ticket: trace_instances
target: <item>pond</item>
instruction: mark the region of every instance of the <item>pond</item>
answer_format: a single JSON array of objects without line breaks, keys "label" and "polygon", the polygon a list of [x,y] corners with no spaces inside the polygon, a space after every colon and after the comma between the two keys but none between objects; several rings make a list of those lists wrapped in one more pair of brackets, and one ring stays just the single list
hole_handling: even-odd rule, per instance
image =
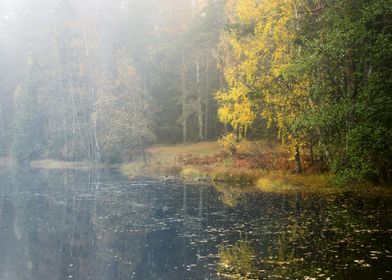
[{"label": "pond", "polygon": [[182,279],[392,279],[392,213],[391,200],[387,198],[358,196],[353,193],[325,196],[310,195],[305,193],[291,194],[270,194],[253,191],[248,188],[236,188],[228,186],[211,186],[204,184],[185,184],[179,181],[128,181],[115,171],[107,170],[73,171],[42,171],[22,169],[0,170],[0,279],[7,280],[102,279],[167,279],[171,280]]}]

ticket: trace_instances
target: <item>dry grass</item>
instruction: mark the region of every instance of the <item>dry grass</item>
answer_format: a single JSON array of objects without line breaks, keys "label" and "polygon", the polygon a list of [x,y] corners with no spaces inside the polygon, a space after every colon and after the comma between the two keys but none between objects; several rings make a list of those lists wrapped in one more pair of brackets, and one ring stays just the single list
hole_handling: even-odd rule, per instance
[{"label": "dry grass", "polygon": [[173,146],[155,146],[147,149],[146,151],[149,157],[150,161],[158,160],[158,161],[170,163],[174,163],[181,158],[192,156],[202,157],[205,156],[210,156],[220,152],[221,148],[217,141],[211,142],[205,142],[193,144],[181,144]]},{"label": "dry grass", "polygon": [[[230,154],[224,151],[221,145],[217,141],[171,146],[157,146],[147,149],[147,162],[138,161],[122,165],[122,172],[129,177],[147,176],[156,178],[169,175],[178,176],[185,180],[208,180],[216,183],[224,183],[237,186],[256,186],[257,190],[266,192],[292,194],[300,192],[312,194],[336,194],[348,191],[353,191],[364,194],[392,196],[392,190],[388,188],[383,188],[365,184],[361,185],[341,187],[334,183],[332,175],[325,173],[318,173],[316,169],[306,167],[307,161],[304,155],[305,175],[299,175],[293,174],[294,162],[280,145],[261,141],[247,142],[240,143],[235,154]],[[231,192],[226,196],[230,201],[238,195]]]},{"label": "dry grass", "polygon": [[257,182],[257,188],[263,192],[282,193],[287,193],[285,194],[301,192],[326,194],[339,193],[344,189],[337,187],[333,186],[331,182],[332,178],[330,175],[326,174],[300,175],[290,174],[282,172],[270,172],[261,174]]},{"label": "dry grass", "polygon": [[218,182],[224,182],[238,184],[254,184],[256,183],[259,176],[259,171],[254,169],[240,168],[239,168],[221,166],[213,170],[212,177],[213,181]]},{"label": "dry grass", "polygon": [[257,182],[257,186],[258,190],[271,193],[290,194],[302,193],[311,194],[320,194],[324,195],[335,194],[340,194],[346,192],[354,192],[360,195],[376,197],[392,197],[392,189],[388,187],[378,186],[368,183],[357,184],[355,185],[340,186],[334,183],[333,175],[327,174],[323,174],[301,175],[289,174],[282,172],[269,172],[261,175]]},{"label": "dry grass", "polygon": [[170,175],[171,176],[179,176],[182,169],[175,164],[169,163],[153,162],[151,161],[147,163],[143,161],[134,161],[136,162],[126,163],[121,165],[120,169],[122,174],[126,176],[131,179],[134,179],[140,177],[159,178]]},{"label": "dry grass", "polygon": [[211,172],[213,171],[207,168],[199,168],[192,166],[186,166],[182,168],[181,173],[181,178],[183,178],[185,180],[211,180]]},{"label": "dry grass", "polygon": [[134,162],[124,164],[121,169],[124,174],[132,178],[142,175],[154,177],[162,175],[169,175],[180,176],[186,180],[210,180],[218,182],[228,182],[238,184],[255,184],[265,171],[278,170],[283,170],[288,173],[293,167],[293,162],[289,157],[284,148],[276,143],[272,143],[264,141],[240,142],[235,149],[236,153],[232,154],[223,150],[222,144],[217,141],[212,142],[205,142],[193,144],[182,144],[171,146],[156,146],[146,149],[147,163],[140,159]]},{"label": "dry grass", "polygon": [[[121,166],[121,170],[123,174],[131,178],[134,178],[139,176],[160,177],[168,175],[173,176],[177,176],[184,175],[184,178],[191,179],[202,179],[203,176],[199,170],[195,168],[192,168],[196,161],[203,158],[212,157],[220,153],[221,149],[217,141],[213,142],[205,142],[193,144],[182,144],[171,146],[154,146],[146,149],[146,163],[142,158],[134,162],[126,163]],[[187,168],[186,160],[193,163]]]}]

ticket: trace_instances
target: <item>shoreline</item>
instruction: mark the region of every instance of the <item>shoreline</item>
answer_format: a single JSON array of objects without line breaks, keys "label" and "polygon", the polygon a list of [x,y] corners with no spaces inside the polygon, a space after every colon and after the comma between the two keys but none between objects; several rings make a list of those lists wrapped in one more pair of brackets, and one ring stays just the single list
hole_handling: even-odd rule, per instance
[{"label": "shoreline", "polygon": [[299,192],[314,194],[323,194],[327,195],[348,192],[354,192],[366,195],[373,195],[377,196],[382,195],[392,196],[392,188],[380,185],[376,185],[366,182],[349,185],[340,185],[336,183],[333,175],[327,172],[315,173],[295,174],[289,170],[268,170],[261,168],[252,168],[248,166],[236,166],[231,157],[224,158],[221,154],[223,149],[215,150],[212,154],[204,151],[202,155],[198,155],[200,147],[200,145],[215,145],[218,143],[209,143],[188,144],[186,150],[182,154],[181,149],[185,145],[152,147],[148,151],[150,156],[146,163],[140,159],[134,162],[121,164],[120,170],[123,175],[130,179],[138,178],[139,176],[157,179],[171,178],[188,182],[201,182],[215,185],[219,184],[241,189],[251,188],[258,191],[271,193],[284,194],[295,194]]},{"label": "shoreline", "polygon": [[[295,194],[299,192],[314,194],[337,194],[351,191],[364,194],[392,196],[392,188],[368,183],[363,183],[343,186],[336,183],[332,174],[325,172],[317,173],[293,174],[289,168],[292,163],[288,158],[284,158],[280,152],[270,156],[274,162],[279,160],[286,169],[269,169],[255,166],[251,159],[242,158],[237,159],[232,155],[225,154],[223,149],[218,141],[189,144],[183,144],[168,146],[154,146],[146,149],[147,159],[139,158],[132,162],[127,162],[120,164],[111,164],[88,162],[71,162],[48,159],[33,161],[28,165],[34,169],[52,170],[71,169],[78,170],[112,168],[118,169],[122,175],[131,180],[137,180],[141,178],[148,178],[165,181],[170,180],[180,180],[184,182],[200,183],[231,186],[229,188],[243,189],[250,188],[262,192],[282,194]],[[12,168],[16,163],[11,157],[0,158],[0,168]],[[252,154],[248,142],[246,147],[242,149]],[[272,147],[267,151],[279,151],[280,147]]]}]

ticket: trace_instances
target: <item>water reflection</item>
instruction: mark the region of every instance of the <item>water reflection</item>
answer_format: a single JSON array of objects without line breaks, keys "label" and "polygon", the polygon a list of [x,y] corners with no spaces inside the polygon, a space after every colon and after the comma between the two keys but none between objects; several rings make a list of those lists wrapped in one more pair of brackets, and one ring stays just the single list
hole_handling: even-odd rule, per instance
[{"label": "water reflection", "polygon": [[262,208],[274,217],[274,221],[267,220],[248,236],[249,241],[240,240],[233,245],[227,246],[220,251],[219,270],[224,279],[392,279],[391,228],[391,211],[389,199],[368,199],[357,197],[353,194],[348,193],[342,196],[336,197],[297,196],[281,197],[280,203],[270,203],[264,200],[267,206]]},{"label": "water reflection", "polygon": [[390,279],[391,255],[392,210],[388,199],[366,199],[347,194],[337,197],[291,196],[255,193],[248,191],[239,192],[237,188],[184,185],[178,182],[128,182],[112,171],[57,171],[43,172],[24,169],[0,172],[0,279],[11,280],[28,279],[32,280],[57,279],[284,279],[303,279],[307,277],[319,279],[378,279]]}]

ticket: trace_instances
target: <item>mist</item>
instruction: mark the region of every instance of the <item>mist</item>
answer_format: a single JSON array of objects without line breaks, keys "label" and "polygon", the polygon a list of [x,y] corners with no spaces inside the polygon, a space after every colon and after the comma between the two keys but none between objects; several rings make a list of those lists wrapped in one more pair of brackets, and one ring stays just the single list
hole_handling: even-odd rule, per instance
[{"label": "mist", "polygon": [[[220,29],[223,25],[223,1],[212,1],[208,4],[201,1],[67,1],[27,1],[2,1],[0,12],[0,57],[1,61],[0,122],[0,145],[2,155],[14,154],[19,161],[24,161],[49,158],[71,161],[89,160],[115,162],[125,160],[154,142],[171,143],[217,138],[219,127],[213,95],[220,85],[216,59],[216,49]],[[196,124],[200,129],[193,129]]]},{"label": "mist", "polygon": [[87,279],[152,279],[391,279],[392,213],[392,0],[0,0],[0,279],[20,280]]}]

